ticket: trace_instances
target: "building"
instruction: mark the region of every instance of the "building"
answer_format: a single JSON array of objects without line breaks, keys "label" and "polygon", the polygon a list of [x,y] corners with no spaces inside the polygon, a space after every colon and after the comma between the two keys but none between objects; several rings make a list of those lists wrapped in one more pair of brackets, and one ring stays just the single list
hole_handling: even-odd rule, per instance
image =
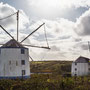
[{"label": "building", "polygon": [[30,76],[30,72],[29,57],[29,52],[28,48],[26,48],[21,44],[14,39],[12,39],[5,44],[0,47],[0,78],[14,78],[12,79],[19,78],[29,78]]},{"label": "building", "polygon": [[77,60],[72,63],[71,72],[72,76],[82,76],[89,75],[90,73],[90,65],[89,61],[90,59],[89,59],[85,57],[80,56],[80,57],[76,59]]}]

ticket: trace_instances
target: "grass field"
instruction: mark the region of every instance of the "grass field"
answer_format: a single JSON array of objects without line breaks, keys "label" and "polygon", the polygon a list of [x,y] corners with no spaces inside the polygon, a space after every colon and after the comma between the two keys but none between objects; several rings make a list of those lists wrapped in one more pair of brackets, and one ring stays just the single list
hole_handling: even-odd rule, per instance
[{"label": "grass field", "polygon": [[33,61],[31,62],[30,63],[30,69],[32,73],[38,73],[39,71],[39,73],[43,72],[48,73],[59,73],[57,74],[70,73],[71,71],[71,65],[72,61]]}]

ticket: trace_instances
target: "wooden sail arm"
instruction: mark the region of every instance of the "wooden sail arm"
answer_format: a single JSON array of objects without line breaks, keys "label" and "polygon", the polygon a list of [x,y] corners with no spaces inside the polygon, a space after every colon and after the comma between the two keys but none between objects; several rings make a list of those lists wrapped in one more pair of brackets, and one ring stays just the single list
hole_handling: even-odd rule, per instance
[{"label": "wooden sail arm", "polygon": [[46,49],[51,49],[48,47],[40,46],[28,45],[23,44],[23,46],[33,47]]},{"label": "wooden sail arm", "polygon": [[44,23],[41,25],[36,29],[32,32],[19,43],[22,43],[24,41],[30,36],[34,33],[41,27],[46,23]]},{"label": "wooden sail arm", "polygon": [[29,58],[33,61],[34,61],[32,57],[29,55]]},{"label": "wooden sail arm", "polygon": [[0,24],[1,29],[2,28],[13,40],[14,38],[10,33],[5,30],[5,28],[3,28]]}]

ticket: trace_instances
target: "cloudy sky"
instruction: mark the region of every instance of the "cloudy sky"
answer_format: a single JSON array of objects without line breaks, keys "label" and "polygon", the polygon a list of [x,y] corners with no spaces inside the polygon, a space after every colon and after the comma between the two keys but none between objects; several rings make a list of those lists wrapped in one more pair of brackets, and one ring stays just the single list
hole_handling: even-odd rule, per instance
[{"label": "cloudy sky", "polygon": [[[88,41],[90,41],[90,8],[90,0],[48,0],[0,0],[0,18],[1,19],[11,14],[12,14],[18,10],[20,11],[19,20],[20,18],[19,25],[19,41],[20,41],[24,38],[31,32],[44,22],[45,22],[45,26],[43,26],[35,33],[26,40],[22,43],[24,43],[42,46],[47,46],[47,44],[45,40],[44,29],[46,30],[47,34],[48,40],[51,50],[49,50],[33,48],[30,47],[30,56],[35,60],[74,60],[80,56],[83,56],[90,57],[90,54],[88,45]],[[0,23],[6,30],[16,38],[16,15],[15,15],[7,19],[1,20],[0,19]],[[1,28],[0,31],[0,43],[4,43],[11,39]]]}]

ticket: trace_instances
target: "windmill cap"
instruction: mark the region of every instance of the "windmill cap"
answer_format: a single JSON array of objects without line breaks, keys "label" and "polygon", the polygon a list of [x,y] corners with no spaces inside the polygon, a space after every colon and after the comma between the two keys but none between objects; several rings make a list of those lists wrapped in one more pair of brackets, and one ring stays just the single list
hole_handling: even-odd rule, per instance
[{"label": "windmill cap", "polygon": [[14,39],[12,39],[6,43],[2,46],[0,47],[3,48],[25,48],[25,47]]},{"label": "windmill cap", "polygon": [[90,59],[82,56],[78,57],[80,58],[77,58],[75,62],[78,63],[89,63],[89,61]]}]

